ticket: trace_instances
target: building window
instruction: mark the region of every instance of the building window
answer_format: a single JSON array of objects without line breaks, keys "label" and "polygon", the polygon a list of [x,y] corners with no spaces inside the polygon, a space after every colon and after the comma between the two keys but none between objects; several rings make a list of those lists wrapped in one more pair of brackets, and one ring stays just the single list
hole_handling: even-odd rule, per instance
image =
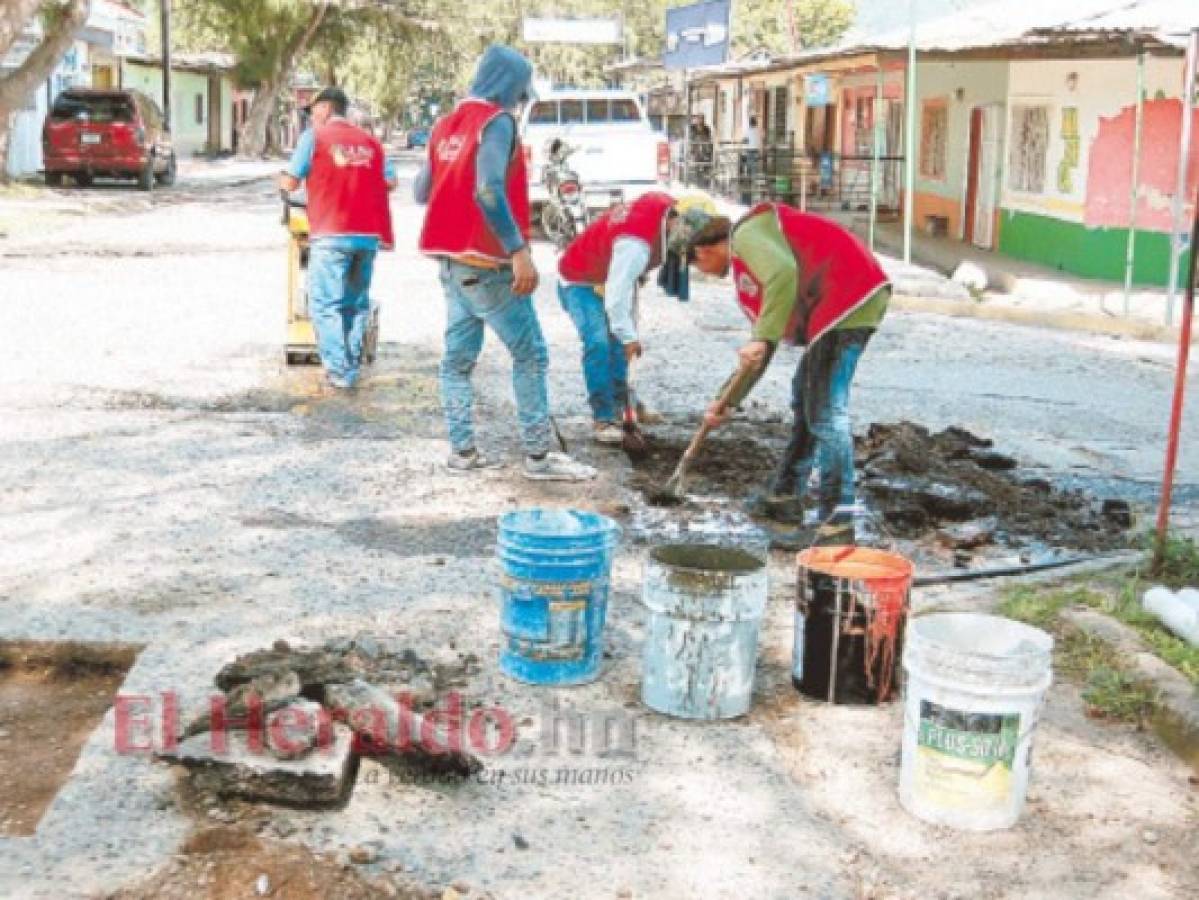
[{"label": "building window", "polygon": [[1010,188],[1014,191],[1039,194],[1044,193],[1049,132],[1049,110],[1047,105],[1012,105],[1012,135],[1009,160]]},{"label": "building window", "polygon": [[946,168],[948,133],[948,108],[944,98],[925,102],[922,109],[920,160],[920,172],[923,178],[935,180],[944,180],[946,176]]},{"label": "building window", "polygon": [[788,88],[784,86],[777,86],[774,90],[774,134],[776,143],[781,144],[787,143],[788,121],[788,109],[789,103]]},{"label": "building window", "polygon": [[194,109],[195,113],[195,123],[201,126],[204,122],[204,98],[202,94],[195,94],[195,105]]}]

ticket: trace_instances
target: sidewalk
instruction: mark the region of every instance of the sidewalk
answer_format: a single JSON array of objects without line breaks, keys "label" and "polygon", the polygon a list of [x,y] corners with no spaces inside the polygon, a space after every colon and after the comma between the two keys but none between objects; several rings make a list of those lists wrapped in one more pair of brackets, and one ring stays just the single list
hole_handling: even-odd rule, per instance
[{"label": "sidewalk", "polygon": [[[1166,290],[1135,285],[1129,295],[1126,316],[1123,284],[1086,279],[981,249],[960,241],[917,233],[913,237],[913,260],[948,277],[964,262],[978,267],[986,275],[987,287],[979,299],[968,298],[971,310],[937,309],[933,311],[1079,330],[1088,330],[1158,340],[1174,339],[1177,335],[1177,321],[1181,313],[1181,292],[1176,301],[1174,327],[1165,323]],[[877,225],[876,245],[880,250],[898,255],[902,252],[902,223],[884,222]],[[861,236],[866,236],[867,221],[860,215],[837,217]]]},{"label": "sidewalk", "polygon": [[[1129,316],[1124,317],[1123,285],[1079,278],[1044,267],[985,251],[959,241],[916,234],[913,239],[913,264],[902,263],[902,226],[898,223],[879,223],[876,234],[876,254],[893,282],[896,308],[951,316],[977,318],[1065,330],[1081,331],[1159,341],[1177,341],[1177,322],[1172,328],[1165,325],[1166,292],[1162,289],[1135,287],[1129,298]],[[966,287],[950,277],[962,262],[971,262],[985,272],[988,287],[977,300]],[[865,239],[867,224],[861,213],[847,213],[831,216]],[[735,220],[746,213],[749,207],[715,197],[718,208]],[[1180,292],[1174,318],[1180,315],[1182,297]]]}]

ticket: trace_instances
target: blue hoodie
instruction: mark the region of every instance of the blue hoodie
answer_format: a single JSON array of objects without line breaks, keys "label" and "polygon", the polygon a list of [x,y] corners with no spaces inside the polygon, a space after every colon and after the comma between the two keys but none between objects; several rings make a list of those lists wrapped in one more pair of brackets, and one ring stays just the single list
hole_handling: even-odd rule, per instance
[{"label": "blue hoodie", "polygon": [[[516,149],[516,122],[512,115],[502,115],[493,120],[483,131],[476,167],[476,199],[489,225],[509,256],[524,247],[525,241],[512,213],[507,193],[507,177],[512,156]],[[517,51],[502,45],[492,45],[483,53],[468,95],[495,103],[512,113],[521,101],[531,96],[533,65]],[[427,203],[431,186],[431,169],[427,159],[414,184],[414,194],[418,203]]]}]

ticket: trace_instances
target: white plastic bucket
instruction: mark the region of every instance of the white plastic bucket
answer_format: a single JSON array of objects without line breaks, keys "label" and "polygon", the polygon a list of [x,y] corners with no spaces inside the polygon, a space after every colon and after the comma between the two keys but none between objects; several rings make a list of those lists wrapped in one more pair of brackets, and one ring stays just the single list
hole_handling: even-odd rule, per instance
[{"label": "white plastic bucket", "polygon": [[922,616],[910,620],[903,659],[905,672],[904,727],[899,793],[903,808],[924,821],[967,830],[986,831],[1010,827],[1017,822],[1024,805],[1028,785],[1033,734],[1051,677],[1053,638],[1042,630],[1003,618],[981,614],[957,613]]}]

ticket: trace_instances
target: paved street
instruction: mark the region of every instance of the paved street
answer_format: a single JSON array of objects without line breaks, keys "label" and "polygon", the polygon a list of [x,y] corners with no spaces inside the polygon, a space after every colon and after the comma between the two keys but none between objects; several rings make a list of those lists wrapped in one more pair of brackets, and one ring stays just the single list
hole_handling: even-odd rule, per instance
[{"label": "paved street", "polygon": [[[551,349],[552,405],[573,452],[602,469],[599,481],[583,486],[530,484],[521,479],[506,355],[491,336],[477,376],[481,443],[508,456],[509,467],[462,481],[446,475],[436,379],[443,306],[434,266],[414,252],[420,215],[404,182],[394,201],[400,248],[378,261],[374,291],[382,306],[382,355],[356,400],[320,397],[317,370],[284,367],[285,240],[275,188],[257,172],[232,169],[145,197],[125,187],[55,192],[62,210],[0,241],[0,422],[0,637],[124,641],[145,645],[125,692],[179,691],[188,704],[204,700],[212,674],[234,654],[283,638],[300,643],[367,630],[435,660],[470,651],[483,661],[469,693],[536,722],[545,699],[498,676],[492,559],[493,519],[512,506],[569,504],[609,511],[634,502],[624,455],[590,445],[575,334],[554,293],[552,250],[540,244],[538,307]],[[796,705],[788,678],[792,573],[781,554],[775,561],[757,710],[746,721],[700,728],[651,716],[636,702],[642,617],[637,599],[644,548],[626,545],[615,564],[609,667],[600,683],[557,695],[567,709],[624,713],[640,728],[632,786],[604,789],[466,785],[460,789],[382,786],[362,791],[338,814],[278,810],[264,827],[334,852],[375,840],[386,864],[435,886],[462,878],[501,897],[662,896],[793,897],[797,871],[813,896],[987,896],[998,883],[1022,896],[1095,897],[1095,884],[1123,885],[1140,897],[1180,896],[1197,862],[1194,798],[1177,789],[1185,767],[1144,734],[1087,720],[1072,686],[1055,686],[1038,740],[1032,815],[1000,836],[952,835],[905,817],[894,798],[901,710]],[[1175,349],[1163,344],[896,312],[871,344],[855,381],[854,424],[910,419],[930,427],[965,426],[1052,478],[1150,508],[1163,457]],[[166,860],[190,826],[167,768],[112,752],[111,713],[32,840],[0,838],[0,897],[108,889]],[[686,425],[731,371],[745,328],[726,284],[700,283],[689,306],[646,291],[641,392],[668,420]],[[785,413],[795,351],[784,351],[756,393],[752,416]],[[1179,474],[1184,521],[1199,494],[1199,421],[1185,423]],[[557,765],[530,739],[529,756],[504,766]],[[1150,825],[1163,840],[1144,847],[1139,836]],[[400,173],[410,180],[417,162],[404,156]],[[582,765],[612,765],[589,750]]]}]

